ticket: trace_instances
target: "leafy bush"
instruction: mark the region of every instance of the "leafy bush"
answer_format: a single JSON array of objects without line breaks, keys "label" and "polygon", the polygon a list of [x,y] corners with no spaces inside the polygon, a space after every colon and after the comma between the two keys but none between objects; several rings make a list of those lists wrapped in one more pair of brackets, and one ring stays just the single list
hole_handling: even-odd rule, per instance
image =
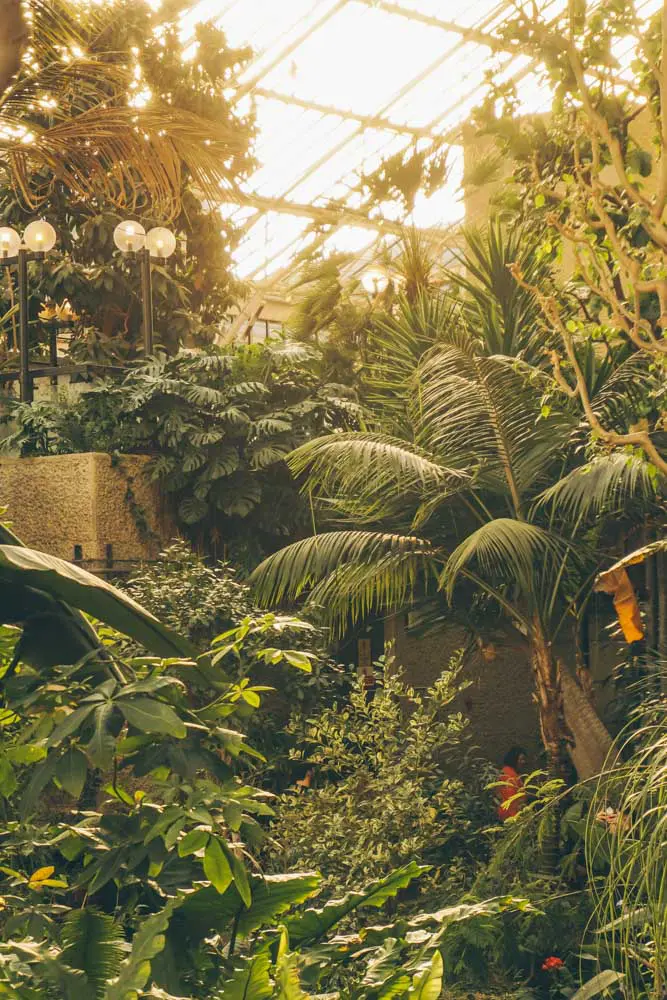
[{"label": "leafy bush", "polygon": [[192,550],[184,540],[176,540],[161,553],[155,562],[143,566],[132,574],[121,586],[127,593],[164,623],[189,638],[203,649],[219,633],[241,622],[247,616],[257,612],[247,585],[238,580],[235,570],[229,563],[209,564]]},{"label": "leafy bush", "polygon": [[[176,541],[161,554],[156,562],[143,566],[121,585],[128,594],[174,630],[188,636],[202,652],[218,634],[242,627],[247,629],[242,643],[236,646],[234,676],[241,679],[251,673],[276,689],[266,698],[266,709],[275,722],[268,730],[265,724],[264,709],[258,713],[253,735],[270,757],[274,781],[280,766],[276,754],[286,754],[291,744],[275,724],[278,720],[286,720],[295,703],[312,708],[322,697],[327,701],[347,687],[348,680],[343,669],[327,652],[325,633],[304,620],[267,613],[255,606],[249,586],[238,579],[234,568],[228,563],[210,563],[194,553],[184,541]],[[299,662],[287,662],[276,651],[275,662],[257,661],[256,656],[266,645],[267,630],[276,650],[298,646],[303,655]],[[304,668],[295,672],[294,665]]]},{"label": "leafy bush", "polygon": [[[138,656],[118,658],[114,644],[75,664],[38,670],[23,663],[19,671],[4,677],[0,782],[4,816],[0,873],[0,992],[19,1000],[56,996],[61,1000],[124,1000],[141,995],[186,1000],[268,996],[292,1000],[335,988],[352,1000],[375,1000],[380,995],[413,998],[439,996],[447,932],[460,921],[477,921],[521,903],[505,899],[423,913],[369,926],[364,910],[382,911],[427,870],[412,859],[362,888],[332,898],[324,880],[311,871],[258,875],[257,858],[274,798],[252,783],[248,762],[258,755],[244,735],[265,691],[248,676],[235,678],[238,662],[285,663],[305,669],[311,657],[305,650],[273,646],[272,639],[304,629],[301,621],[269,615],[251,618],[215,638],[209,651],[193,661]],[[422,710],[422,722],[413,727],[411,761],[430,724],[438,731],[442,723]],[[6,629],[0,638],[5,665],[12,658],[18,630]],[[349,935],[346,926],[353,915],[359,929]],[[456,734],[460,724],[452,720],[444,725]]]},{"label": "leafy bush", "polygon": [[271,865],[281,867],[295,864],[312,866],[323,873],[326,886],[351,886],[368,875],[379,877],[414,858],[435,866],[430,885],[439,884],[439,896],[464,888],[487,846],[482,830],[490,819],[490,798],[480,791],[484,783],[472,767],[467,769],[469,746],[466,720],[452,705],[460,689],[461,656],[455,657],[434,685],[421,694],[408,687],[392,667],[384,671],[384,680],[371,699],[358,681],[349,696],[309,717],[296,716],[287,728],[300,745],[299,757],[315,769],[316,786],[300,796],[290,792],[281,799],[272,833],[276,842],[271,851]]}]

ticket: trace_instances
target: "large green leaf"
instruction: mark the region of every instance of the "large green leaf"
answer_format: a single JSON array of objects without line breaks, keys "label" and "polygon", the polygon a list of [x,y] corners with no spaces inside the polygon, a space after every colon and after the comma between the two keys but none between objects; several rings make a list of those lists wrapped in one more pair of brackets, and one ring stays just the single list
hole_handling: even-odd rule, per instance
[{"label": "large green leaf", "polygon": [[78,800],[83,790],[88,772],[88,762],[85,754],[76,747],[70,747],[58,762],[55,772],[55,776],[62,787],[69,795]]},{"label": "large green leaf", "polygon": [[96,767],[104,769],[110,766],[116,745],[116,741],[109,729],[109,723],[115,711],[115,704],[111,701],[107,701],[95,708],[94,715],[94,728],[92,737],[86,747],[87,751]]},{"label": "large green leaf", "polygon": [[302,946],[305,942],[316,941],[325,935],[346,916],[355,910],[366,907],[380,907],[428,869],[414,861],[392,872],[385,878],[372,883],[364,890],[350,892],[341,898],[329,901],[321,908],[309,907],[301,913],[284,920],[292,946]]},{"label": "large green leaf", "polygon": [[178,917],[183,921],[182,928],[184,936],[197,940],[213,932],[223,932],[231,927],[235,917],[240,913],[237,931],[240,938],[244,938],[257,929],[268,926],[279,916],[312,896],[318,891],[321,880],[315,873],[292,873],[284,875],[250,876],[252,903],[247,909],[234,883],[221,895],[212,886],[195,890],[185,898]]},{"label": "large green leaf", "polygon": [[625,977],[620,973],[613,970],[604,970],[585,983],[582,987],[573,994],[571,1000],[588,1000],[622,981]]},{"label": "large green leaf", "polygon": [[15,589],[32,588],[50,597],[87,613],[135,639],[156,655],[167,657],[191,657],[195,652],[190,643],[164,626],[151,614],[130,598],[103,580],[72,564],[53,556],[14,544],[2,544],[0,548],[0,581]]},{"label": "large green leaf", "polygon": [[271,959],[267,949],[238,965],[231,978],[223,983],[213,996],[211,1000],[269,1000],[273,995],[273,988],[270,978]]},{"label": "large green leaf", "polygon": [[444,967],[441,953],[437,950],[433,956],[429,968],[422,973],[415,976],[413,985],[406,995],[406,1000],[438,1000],[441,994]]},{"label": "large green leaf", "polygon": [[232,870],[227,857],[218,839],[212,837],[208,843],[204,855],[204,873],[219,894],[224,894],[233,880]]},{"label": "large green leaf", "polygon": [[162,702],[146,697],[139,697],[131,698],[119,697],[113,702],[122,712],[129,723],[141,731],[151,733],[160,733],[181,739],[185,737],[187,732],[184,722],[171,707]]}]

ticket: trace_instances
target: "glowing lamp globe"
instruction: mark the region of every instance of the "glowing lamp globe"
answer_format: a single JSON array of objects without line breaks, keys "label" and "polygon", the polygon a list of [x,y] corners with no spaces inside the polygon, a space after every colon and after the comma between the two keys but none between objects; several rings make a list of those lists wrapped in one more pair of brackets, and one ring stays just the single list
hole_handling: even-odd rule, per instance
[{"label": "glowing lamp globe", "polygon": [[157,227],[150,229],[146,236],[145,244],[150,253],[151,257],[165,259],[171,256],[174,252],[176,248],[176,237],[170,230],[164,227]]},{"label": "glowing lamp globe", "polygon": [[385,271],[379,268],[370,268],[363,273],[361,280],[362,284],[368,295],[380,295],[387,289],[389,282],[389,278]]},{"label": "glowing lamp globe", "polygon": [[57,234],[55,229],[46,220],[38,220],[30,223],[26,228],[24,234],[24,243],[32,252],[42,252],[46,253],[53,249],[57,239]]},{"label": "glowing lamp globe", "polygon": [[14,258],[18,255],[18,251],[21,245],[21,238],[15,230],[9,227],[0,227],[0,259]]},{"label": "glowing lamp globe", "polygon": [[116,247],[124,253],[136,252],[140,250],[144,247],[146,238],[145,229],[140,223],[128,220],[120,223],[115,227],[113,239]]}]

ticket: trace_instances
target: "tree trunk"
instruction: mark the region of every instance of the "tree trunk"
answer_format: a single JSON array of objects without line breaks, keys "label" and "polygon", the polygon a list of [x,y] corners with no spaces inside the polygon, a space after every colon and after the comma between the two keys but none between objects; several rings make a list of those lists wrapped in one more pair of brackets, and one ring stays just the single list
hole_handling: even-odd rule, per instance
[{"label": "tree trunk", "polygon": [[549,767],[554,775],[561,776],[567,734],[564,722],[558,663],[553,656],[551,645],[547,640],[540,622],[535,618],[531,631],[530,644],[531,658],[542,739],[547,755]]},{"label": "tree trunk", "polygon": [[[539,620],[535,617],[531,631],[531,655],[543,744],[547,753],[548,767],[554,777],[564,777],[565,752],[567,733],[563,716],[563,707],[558,663],[554,657],[551,645],[547,640]],[[541,862],[544,874],[553,875],[558,871],[560,852],[561,802],[555,801],[546,817],[547,827],[541,850]]]},{"label": "tree trunk", "polygon": [[564,665],[559,664],[559,671],[565,724],[572,738],[568,745],[570,754],[580,780],[586,780],[602,772],[612,746],[612,738],[598,715],[588,695],[578,684]]},{"label": "tree trunk", "polygon": [[24,18],[21,0],[0,0],[0,99],[20,67],[22,55],[28,40],[27,26]]}]

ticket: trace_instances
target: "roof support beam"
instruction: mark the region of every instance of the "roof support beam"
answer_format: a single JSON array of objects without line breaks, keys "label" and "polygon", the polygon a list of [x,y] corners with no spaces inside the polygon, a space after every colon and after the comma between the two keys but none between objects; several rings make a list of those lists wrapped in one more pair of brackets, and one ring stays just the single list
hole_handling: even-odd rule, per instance
[{"label": "roof support beam", "polygon": [[477,42],[495,50],[501,47],[499,40],[492,35],[478,28],[464,26],[453,21],[446,20],[411,9],[406,8],[390,0],[355,0],[353,1],[394,15],[400,16],[417,23],[422,23],[428,26],[438,28],[448,33],[462,36],[465,40]]},{"label": "roof support beam", "polygon": [[233,96],[233,103],[237,103],[247,94],[254,90],[256,86],[268,73],[291,55],[304,42],[321,27],[326,23],[341,9],[347,4],[350,0],[337,0],[321,17],[311,24],[283,48],[250,79],[240,85]]},{"label": "roof support beam", "polygon": [[[347,225],[372,230],[378,233],[388,232],[400,235],[406,228],[398,223],[383,219],[371,219],[362,212],[343,206],[325,206],[321,207],[294,202],[285,198],[272,198],[244,192],[239,197],[240,202],[255,208],[261,213],[272,211],[306,218],[315,223],[338,226]],[[249,219],[245,227],[250,228],[255,219]]]},{"label": "roof support beam", "polygon": [[253,94],[268,100],[273,100],[298,107],[325,115],[336,116],[344,120],[352,121],[369,128],[390,131],[400,134],[405,134],[420,138],[435,139],[439,137],[430,129],[398,124],[382,116],[364,115],[332,106],[322,104],[258,86],[253,89]]}]

